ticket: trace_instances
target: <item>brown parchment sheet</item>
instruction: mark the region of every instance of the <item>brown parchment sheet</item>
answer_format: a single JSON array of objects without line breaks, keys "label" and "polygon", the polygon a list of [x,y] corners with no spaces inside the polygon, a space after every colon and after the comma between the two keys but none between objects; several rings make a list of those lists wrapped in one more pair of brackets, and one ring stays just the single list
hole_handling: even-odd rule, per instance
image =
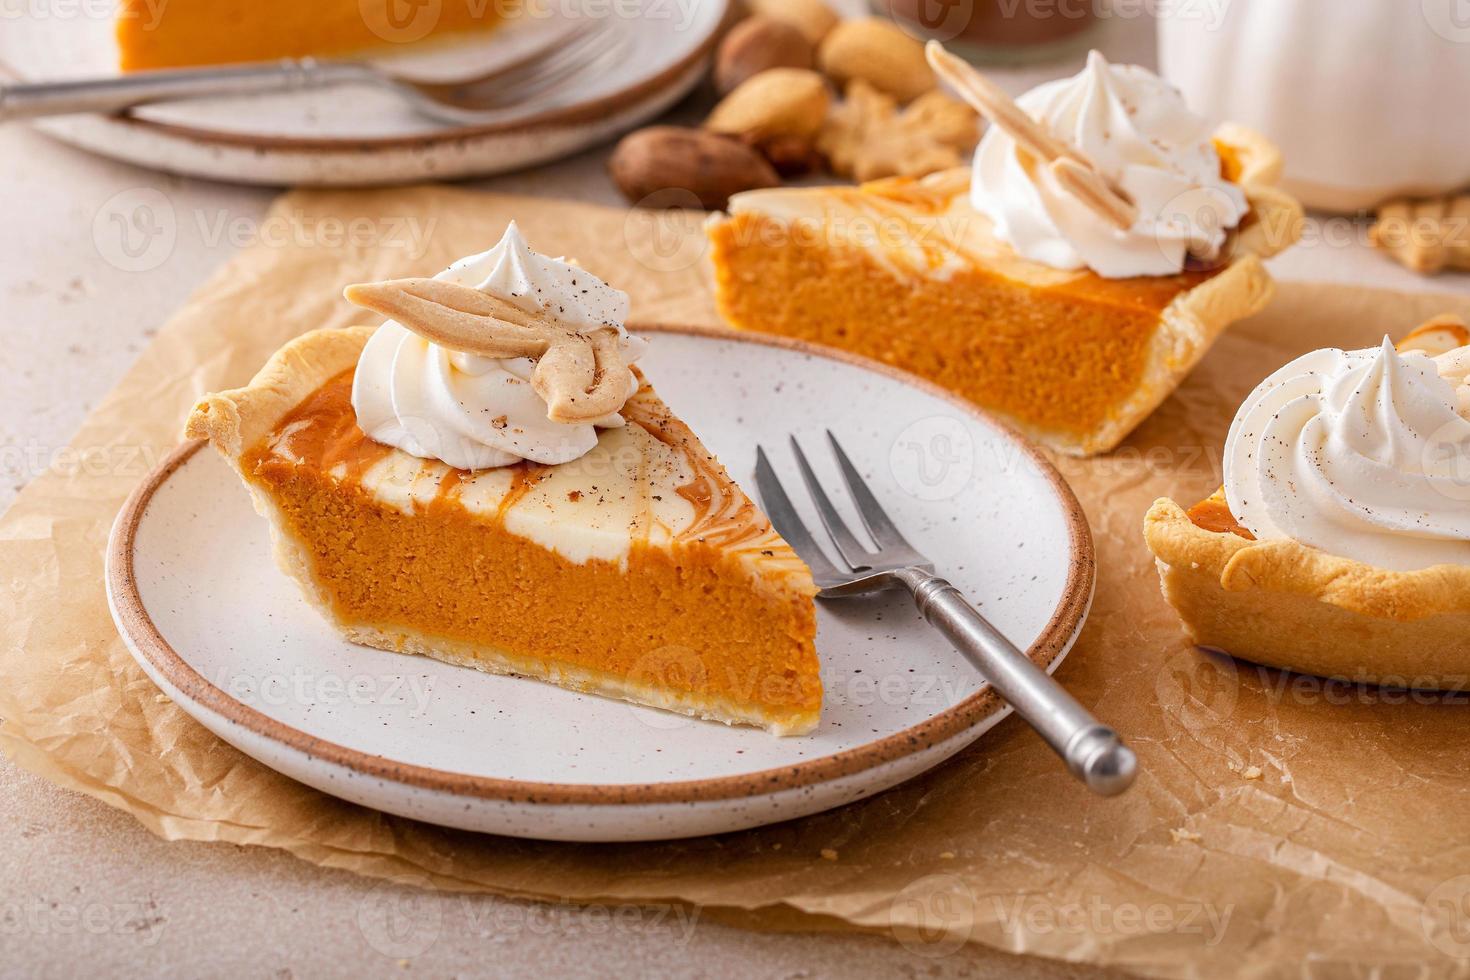
[{"label": "brown parchment sheet", "polygon": [[162,330],[131,371],[91,415],[55,468],[31,482],[0,523],[0,745],[24,767],[125,810],[162,837],[276,846],[319,864],[441,888],[573,901],[681,900],[759,928],[877,929],[932,957],[969,940],[1013,951],[1177,976],[1415,975],[1470,976],[1470,716],[1462,698],[1347,688],[1200,654],[1185,643],[1140,537],[1144,511],[1158,495],[1192,503],[1219,485],[1219,450],[1235,407],[1256,382],[1294,355],[1319,346],[1364,347],[1442,311],[1470,314],[1470,301],[1286,283],[1268,312],[1233,328],[1181,389],[1118,451],[1101,459],[1057,461],[1086,509],[1098,545],[1099,584],[1088,625],[1057,678],[1138,749],[1143,774],[1128,795],[1110,801],[1090,797],[1025,725],[1013,717],[938,770],[860,804],[778,826],[714,838],[633,845],[565,845],[445,831],[341,802],[277,775],[219,741],[156,692],[115,635],[103,588],[103,550],[113,517],[130,490],[177,439],[182,416],[202,392],[243,383],[282,341],[307,329],[362,320],[339,295],[345,282],[434,272],[456,257],[488,247],[514,217],[538,250],[569,255],[633,295],[635,321],[715,323],[698,215],[632,212],[435,187],[368,192],[293,192],[277,201],[256,242],[214,276]]}]

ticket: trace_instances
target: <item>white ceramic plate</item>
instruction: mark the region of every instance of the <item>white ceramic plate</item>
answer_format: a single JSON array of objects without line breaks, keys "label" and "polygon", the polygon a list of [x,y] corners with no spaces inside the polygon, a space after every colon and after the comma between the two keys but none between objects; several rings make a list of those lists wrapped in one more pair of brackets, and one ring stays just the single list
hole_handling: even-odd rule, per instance
[{"label": "white ceramic plate", "polygon": [[[905,595],[819,604],[818,647],[825,691],[821,725],[810,736],[778,738],[759,730],[699,721],[545,685],[353,645],[341,640],[271,561],[267,527],[224,462],[196,443],[181,448],[140,488],[119,516],[108,552],[108,593],[119,629],[142,667],[175,702],[221,737],[267,765],[331,794],[394,813],[455,827],[526,837],[603,841],[671,838],[736,830],[809,814],[873,794],[935,766],[994,726],[1008,711],[963,659],[920,619]],[[643,362],[661,394],[748,487],[757,443],[764,443],[782,475],[797,480],[785,442],[788,431],[803,439],[834,486],[839,478],[820,448],[824,429],[837,433],[905,533],[1008,636],[1050,670],[1060,662],[1083,624],[1093,588],[1091,535],[1072,493],[1044,458],[998,422],[918,379],[862,360],[782,340],[712,331],[660,330]]]},{"label": "white ceramic plate", "polygon": [[[578,80],[556,104],[497,120],[494,124],[456,127],[425,119],[391,93],[359,85],[283,95],[209,99],[146,107],[126,117],[72,116],[38,123],[47,132],[83,148],[151,168],[235,182],[266,184],[362,185],[490,175],[562,157],[625,132],[669,108],[702,78],[729,0],[632,0],[587,8],[607,12],[605,28],[621,37],[626,52],[615,68]],[[110,17],[95,16],[94,3],[84,16],[62,16],[50,10],[0,20],[0,76],[35,80],[116,75],[117,56]],[[415,53],[376,59],[416,77],[439,79],[462,77],[510,60],[566,27],[565,15],[530,18],[476,37],[435,44]],[[548,13],[567,5],[549,4]]]}]

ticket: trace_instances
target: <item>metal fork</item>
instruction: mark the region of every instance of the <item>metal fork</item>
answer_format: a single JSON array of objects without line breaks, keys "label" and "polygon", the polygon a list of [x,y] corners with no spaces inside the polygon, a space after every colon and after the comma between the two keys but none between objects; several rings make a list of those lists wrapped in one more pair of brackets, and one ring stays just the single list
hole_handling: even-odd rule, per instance
[{"label": "metal fork", "polygon": [[835,549],[848,568],[844,571],[827,559],[793,506],[762,447],[757,449],[756,483],[772,525],[810,566],[822,599],[848,598],[901,587],[911,592],[922,616],[950,640],[992,686],[1065,761],[1070,771],[1096,793],[1112,797],[1132,784],[1137,768],[1135,755],[1111,728],[1102,724],[973,608],[949,582],[934,574],[933,564],[904,539],[830,431],[826,433],[852,501],[878,550],[868,550],[849,529],[823,489],[794,436],[789,439],[801,475]]},{"label": "metal fork", "polygon": [[135,73],[113,78],[49,82],[0,84],[0,122],[86,112],[114,113],[156,102],[224,96],[307,91],[348,84],[367,84],[395,91],[421,114],[453,124],[490,123],[529,111],[565,89],[571,80],[608,67],[623,53],[627,35],[599,21],[586,21],[553,35],[514,60],[477,75],[444,82],[430,82],[399,75],[369,63],[343,60],[287,59],[276,62],[193,69],[175,69]]}]

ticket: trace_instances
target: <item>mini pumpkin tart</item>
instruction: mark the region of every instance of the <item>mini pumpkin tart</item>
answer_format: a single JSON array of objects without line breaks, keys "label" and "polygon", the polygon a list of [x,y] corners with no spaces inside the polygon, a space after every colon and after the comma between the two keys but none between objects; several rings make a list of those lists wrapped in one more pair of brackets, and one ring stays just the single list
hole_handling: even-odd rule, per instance
[{"label": "mini pumpkin tart", "polygon": [[1211,132],[1184,107],[1177,93],[1143,68],[1110,65],[1094,52],[1081,75],[1042,86],[1014,103],[971,69],[931,42],[931,64],[992,123],[969,170],[948,170],[920,180],[890,179],[858,186],[758,190],[737,195],[709,227],[719,310],[736,327],[793,336],[850,350],[919,374],[1005,417],[1029,435],[1060,451],[1086,456],[1113,448],[1172,392],[1228,325],[1263,308],[1274,290],[1261,260],[1290,245],[1299,233],[1301,207],[1271,186],[1281,172],[1280,156],[1266,140],[1237,126]]},{"label": "mini pumpkin tart", "polygon": [[235,468],[271,525],[278,561],[348,640],[498,673],[514,674],[695,716],[791,734],[809,732],[818,721],[822,692],[815,649],[814,587],[809,571],[717,461],[631,364],[644,345],[622,328],[628,298],[578,267],[533,253],[512,225],[496,249],[458,262],[438,277],[348,287],[349,299],[393,319],[380,326],[315,331],[286,344],[246,387],[204,397],[187,421],[187,435],[207,438]]},{"label": "mini pumpkin tart", "polygon": [[442,3],[404,5],[401,14],[392,1],[368,2],[353,0],[123,0],[118,9],[115,29],[121,69],[127,71],[242,62],[313,55],[351,53],[436,39],[460,33],[494,27],[501,19],[502,5],[454,0]]},{"label": "mini pumpkin tart", "polygon": [[1298,358],[1265,380],[1244,403],[1230,430],[1225,453],[1225,486],[1187,511],[1169,498],[1157,500],[1147,515],[1143,532],[1158,566],[1164,592],[1194,642],[1265,664],[1358,681],[1441,689],[1470,689],[1470,356],[1470,332],[1460,321],[1442,317],[1414,331],[1399,344],[1357,351],[1320,350]]}]

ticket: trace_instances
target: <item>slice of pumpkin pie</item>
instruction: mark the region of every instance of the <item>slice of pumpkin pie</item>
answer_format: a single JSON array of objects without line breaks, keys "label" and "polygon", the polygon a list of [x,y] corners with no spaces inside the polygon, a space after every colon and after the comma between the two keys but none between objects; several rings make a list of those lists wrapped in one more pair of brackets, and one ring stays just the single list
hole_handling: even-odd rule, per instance
[{"label": "slice of pumpkin pie", "polygon": [[582,269],[532,252],[512,224],[494,250],[460,261],[438,276],[348,287],[350,300],[392,318],[381,326],[321,330],[301,336],[277,352],[247,387],[206,396],[187,420],[188,436],[207,438],[238,472],[271,525],[279,562],[344,635],[354,642],[558,685],[726,723],[757,725],[777,734],[805,734],[817,724],[822,694],[815,645],[814,587],[809,571],[709,451],[631,364],[645,346],[623,328],[628,298]]},{"label": "slice of pumpkin pie", "polygon": [[1214,129],[1190,113],[1177,92],[1142,67],[1110,65],[1095,52],[1080,75],[1042,85],[1015,102],[931,43],[931,63],[992,122],[970,169],[945,170],[922,179],[894,178],[851,187],[794,187],[738,193],[708,229],[720,313],[733,326],[828,344],[913,372],[995,412],[1035,439],[1063,452],[1087,455],[1111,450],[1171,394],[1230,324],[1265,307],[1274,290],[1262,260],[1290,245],[1300,232],[1301,207],[1274,187],[1282,160],[1270,142],[1237,126]]}]

